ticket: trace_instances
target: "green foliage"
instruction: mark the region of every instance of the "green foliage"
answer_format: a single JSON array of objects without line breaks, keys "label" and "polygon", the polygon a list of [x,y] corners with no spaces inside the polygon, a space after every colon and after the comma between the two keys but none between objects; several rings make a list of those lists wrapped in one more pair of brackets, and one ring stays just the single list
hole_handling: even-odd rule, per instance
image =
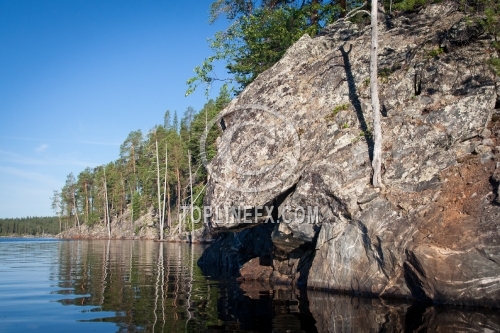
[{"label": "green foliage", "polygon": [[444,49],[440,47],[433,49],[427,52],[427,57],[429,58],[433,58],[437,57],[442,54],[444,53]]},{"label": "green foliage", "polygon": [[132,221],[134,221],[138,219],[140,217],[141,213],[141,197],[139,193],[137,192],[135,192],[132,197],[132,207],[131,211],[132,217]]},{"label": "green foliage", "polygon": [[378,71],[378,77],[380,78],[380,82],[385,83],[386,83],[390,80],[389,79],[390,76],[393,72],[392,68],[386,67],[382,68],[381,67]]},{"label": "green foliage", "polygon": [[[192,123],[191,121],[190,132],[191,134],[188,143],[188,147],[190,150],[192,155],[193,165],[202,165],[202,151],[200,151],[200,140],[205,131],[206,126],[208,130],[206,139],[205,150],[207,162],[209,161],[216,155],[216,147],[215,143],[217,138],[221,133],[221,131],[218,124],[214,124],[209,129],[210,122],[227,106],[230,101],[230,94],[227,86],[223,86],[219,95],[216,99],[208,101],[200,112],[194,116]],[[202,177],[206,176],[204,168],[201,168],[198,175]]]},{"label": "green foliage", "polygon": [[365,131],[361,131],[359,134],[360,137],[369,138],[373,137],[373,134],[370,128],[369,128]]},{"label": "green foliage", "polygon": [[339,105],[338,105],[333,109],[332,113],[337,114],[338,112],[348,110],[349,106],[349,104],[341,104]]},{"label": "green foliage", "polygon": [[368,128],[364,131],[360,131],[358,135],[352,141],[353,144],[361,140],[362,139],[367,139],[367,140],[373,137],[373,134],[372,129],[369,125]]},{"label": "green foliage", "polygon": [[488,33],[493,35],[495,39],[493,46],[499,50],[498,38],[500,35],[500,2],[497,0],[478,0],[478,7],[483,9],[484,14],[480,20],[480,22],[485,29]]},{"label": "green foliage", "polygon": [[422,0],[398,0],[393,2],[392,8],[395,10],[408,11],[413,11],[429,3],[439,2],[438,1]]},{"label": "green foliage", "polygon": [[54,235],[60,232],[60,222],[58,217],[28,217],[24,218],[14,218],[0,219],[0,236],[27,235],[35,236],[45,234],[50,234]]},{"label": "green foliage", "polygon": [[[67,226],[75,225],[77,215],[80,222],[90,225],[104,224],[107,209],[111,217],[119,217],[128,210],[131,214],[130,221],[135,221],[151,208],[161,212],[166,218],[170,215],[171,221],[166,220],[166,226],[173,226],[179,222],[177,212],[181,206],[190,204],[189,189],[188,152],[191,151],[191,160],[194,197],[199,196],[194,205],[201,207],[203,203],[203,189],[207,179],[206,171],[202,166],[200,143],[200,138],[209,124],[230,101],[230,93],[224,86],[215,100],[209,100],[200,112],[188,107],[179,122],[176,112],[171,123],[169,111],[165,112],[162,126],[156,126],[144,136],[140,130],[131,132],[120,147],[120,159],[103,166],[85,169],[76,177],[70,173],[62,190],[53,192],[52,205],[54,211]],[[206,150],[208,161],[215,156],[217,149],[215,142],[220,133],[219,124],[214,124],[207,133]],[[108,199],[108,206],[106,206],[106,194]],[[157,188],[160,184],[160,194]]]},{"label": "green foliage", "polygon": [[349,106],[349,104],[342,104],[335,106],[331,113],[326,116],[325,115],[325,120],[329,121],[333,121],[335,117],[339,112],[344,110],[348,110]]},{"label": "green foliage", "polygon": [[496,75],[500,76],[500,58],[493,57],[489,59],[488,60],[487,62],[490,67],[490,68]]},{"label": "green foliage", "polygon": [[[476,16],[474,20],[480,24],[487,34],[491,35],[494,39],[490,46],[494,49],[493,53],[487,61],[487,64],[491,71],[496,75],[500,75],[500,62],[499,58],[500,54],[500,1],[496,0],[476,0],[469,3],[466,1],[463,5],[463,10],[470,12]],[[496,50],[496,57],[494,54]]]},{"label": "green foliage", "polygon": [[[340,17],[341,10],[337,3],[329,1],[269,1],[217,0],[212,3],[210,10],[210,22],[214,22],[220,15],[225,15],[231,24],[227,30],[218,32],[210,41],[210,46],[214,53],[194,69],[196,75],[187,81],[188,88],[186,94],[190,94],[201,84],[205,84],[208,90],[214,81],[220,81],[232,84],[236,92],[240,91],[253,81],[257,76],[277,62],[284,54],[288,48],[304,34],[315,36],[326,24],[331,23]],[[455,0],[462,11],[481,17],[479,20],[487,32],[495,36],[494,47],[500,48],[497,38],[500,31],[500,0]],[[443,0],[384,0],[386,11],[390,7],[395,11],[416,11],[428,4],[441,2]],[[218,77],[213,69],[220,63],[225,63],[230,75],[224,78]],[[438,48],[429,52],[428,57],[432,58],[440,55],[445,50]],[[381,73],[381,81],[386,82],[391,73]],[[348,8],[359,6],[360,2],[348,1]],[[367,18],[362,15],[357,15],[350,20],[357,21]],[[369,81],[365,81],[365,85],[369,86]]]},{"label": "green foliage", "polygon": [[[236,91],[240,91],[249,84],[260,74],[280,60],[288,48],[302,36],[308,34],[313,37],[327,24],[332,22],[339,17],[340,10],[338,6],[329,1],[303,1],[302,3],[286,1],[277,1],[272,4],[265,1],[259,4],[255,3],[224,0],[217,0],[211,6],[211,22],[215,21],[222,13],[226,14],[227,18],[233,22],[226,31],[219,31],[210,41],[210,46],[214,52],[214,55],[204,60],[202,64],[194,69],[196,75],[187,81],[188,88],[186,94],[188,95],[194,91],[199,84],[206,84],[208,88],[215,81],[222,81],[234,84]],[[214,65],[219,61],[226,62],[226,67],[231,77],[221,79],[214,74]]]}]

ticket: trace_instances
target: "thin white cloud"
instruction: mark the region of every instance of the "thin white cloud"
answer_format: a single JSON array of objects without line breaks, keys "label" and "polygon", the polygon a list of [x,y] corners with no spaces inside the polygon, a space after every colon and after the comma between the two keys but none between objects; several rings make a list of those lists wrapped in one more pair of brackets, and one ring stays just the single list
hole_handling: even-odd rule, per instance
[{"label": "thin white cloud", "polygon": [[44,144],[40,145],[40,146],[36,148],[36,152],[41,153],[47,150],[49,146],[47,145],[49,144]]},{"label": "thin white cloud", "polygon": [[53,177],[36,172],[26,171],[21,169],[10,167],[4,167],[0,166],[0,173],[6,174],[12,176],[26,180],[28,180],[34,183],[34,185],[39,185],[50,186],[49,188],[54,187],[52,188],[57,188],[61,186],[61,183],[55,179]]},{"label": "thin white cloud", "polygon": [[[102,142],[83,140],[79,140],[75,141],[47,139],[43,139],[44,140],[42,141],[57,143],[62,143],[60,142],[69,143],[77,143],[95,145],[100,145],[119,146],[120,144],[121,143],[111,142]],[[23,137],[5,136],[0,136],[0,139],[10,140],[31,141],[41,141],[42,139],[38,138]]]},{"label": "thin white cloud", "polygon": [[0,150],[0,160],[7,162],[16,164],[29,165],[72,165],[82,167],[93,167],[99,165],[98,163],[87,161],[83,161],[70,156],[64,159],[56,158],[34,159],[10,152],[2,150]]}]

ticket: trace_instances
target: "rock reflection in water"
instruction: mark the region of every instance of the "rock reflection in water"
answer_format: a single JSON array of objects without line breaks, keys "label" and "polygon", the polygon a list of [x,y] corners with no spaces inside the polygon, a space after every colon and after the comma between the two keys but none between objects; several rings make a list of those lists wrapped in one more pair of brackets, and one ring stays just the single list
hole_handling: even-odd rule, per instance
[{"label": "rock reflection in water", "polygon": [[269,331],[276,332],[403,332],[500,332],[500,311],[492,309],[443,306],[429,306],[419,303],[409,303],[398,300],[384,300],[376,298],[364,298],[313,291],[302,291],[288,290],[283,287],[278,286],[273,289],[268,285],[260,283],[245,283],[241,287],[247,300],[262,299],[263,295],[272,299],[270,312],[274,315],[269,326]]},{"label": "rock reflection in water", "polygon": [[63,305],[81,306],[82,312],[95,314],[89,319],[78,319],[84,326],[86,321],[116,323],[118,332],[378,332],[500,332],[500,318],[498,310],[444,307],[432,307],[396,301],[362,298],[302,290],[256,282],[236,283],[234,279],[220,277],[216,280],[204,275],[195,263],[203,250],[203,246],[180,244],[158,243],[147,241],[71,241],[59,243],[59,254],[57,270],[53,270],[51,280],[56,282],[58,289],[54,292],[62,298],[58,301]]},{"label": "rock reflection in water", "polygon": [[250,282],[249,283],[235,284],[225,284],[221,289],[221,297],[218,303],[218,310],[219,318],[223,321],[223,325],[218,327],[212,327],[208,332],[316,332],[314,320],[307,308],[307,299],[304,292],[284,286],[279,286],[271,287],[268,283]]}]

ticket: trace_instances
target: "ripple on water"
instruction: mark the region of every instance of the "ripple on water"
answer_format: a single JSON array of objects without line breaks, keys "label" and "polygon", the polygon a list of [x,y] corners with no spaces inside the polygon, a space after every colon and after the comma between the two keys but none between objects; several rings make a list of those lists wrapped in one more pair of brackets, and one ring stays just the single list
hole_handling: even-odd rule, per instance
[{"label": "ripple on water", "polygon": [[196,245],[160,243],[149,241],[68,241],[26,240],[0,242],[0,332],[90,332],[317,332],[375,332],[452,331],[491,332],[500,331],[500,317],[496,310],[430,307],[398,302],[359,298],[292,289],[263,283],[235,283],[234,279],[215,280],[203,275],[196,263],[203,250],[202,246]]}]

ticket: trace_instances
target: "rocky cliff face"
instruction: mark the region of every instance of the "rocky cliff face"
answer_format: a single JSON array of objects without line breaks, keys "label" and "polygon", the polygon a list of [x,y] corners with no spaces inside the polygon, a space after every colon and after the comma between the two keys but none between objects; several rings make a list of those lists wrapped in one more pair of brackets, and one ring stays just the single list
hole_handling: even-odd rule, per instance
[{"label": "rocky cliff face", "polygon": [[[228,106],[217,121],[224,130],[218,144],[218,154],[209,165],[210,176],[206,199],[213,211],[209,226],[213,233],[232,232],[208,249],[199,262],[203,266],[241,268],[250,258],[257,257],[264,273],[259,278],[281,283],[300,284],[313,288],[373,295],[427,299],[439,302],[500,306],[500,206],[498,202],[498,184],[500,180],[500,147],[496,147],[500,126],[494,114],[499,107],[499,80],[486,68],[490,39],[478,25],[468,23],[463,14],[449,5],[431,5],[419,13],[380,19],[379,74],[383,139],[383,192],[371,186],[371,112],[369,90],[370,27],[362,29],[348,21],[328,27],[318,38],[302,37],[275,66],[263,73]],[[261,237],[267,238],[272,246],[244,246]],[[259,279],[258,268],[247,277]]]}]

